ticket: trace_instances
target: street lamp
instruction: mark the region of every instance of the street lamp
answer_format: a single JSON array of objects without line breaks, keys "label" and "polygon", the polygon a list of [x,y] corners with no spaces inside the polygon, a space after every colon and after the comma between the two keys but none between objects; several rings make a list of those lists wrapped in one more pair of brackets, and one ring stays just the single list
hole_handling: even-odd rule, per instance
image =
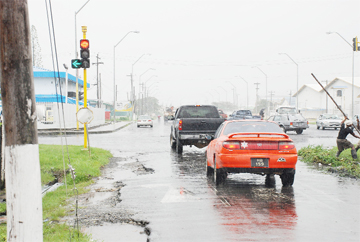
[{"label": "street lamp", "polygon": [[132,109],[131,110],[131,120],[133,120],[133,116],[135,105],[135,96],[133,84],[133,69],[135,64],[145,55],[151,55],[149,54],[144,54],[140,56],[132,65],[131,79],[131,83],[130,100]]},{"label": "street lamp", "polygon": [[[152,79],[153,77],[157,77],[157,75],[154,75],[152,76],[145,81],[142,86],[143,90],[143,100],[145,96],[145,98],[147,98],[146,94],[147,90],[146,87],[146,83]],[[143,107],[142,108],[143,110]]]},{"label": "street lamp", "polygon": [[220,104],[220,93],[215,89],[211,89],[214,91],[219,95],[219,100],[218,98]]},{"label": "street lamp", "polygon": [[256,68],[260,70],[265,76],[266,78],[266,85],[265,90],[266,88],[265,92],[266,90],[266,106],[265,107],[268,112],[268,106],[267,91],[267,76],[258,66],[254,66],[251,68]]},{"label": "street lamp", "polygon": [[141,108],[140,112],[142,115],[143,109],[142,111],[143,104],[143,100],[144,96],[142,92],[141,91],[141,89],[145,89],[142,87],[144,84],[145,83],[141,83],[141,78],[144,74],[150,70],[155,70],[154,68],[150,68],[148,69],[139,76],[139,95],[138,99],[140,99],[140,94],[142,93],[143,97],[142,95],[141,102]]},{"label": "street lamp", "polygon": [[225,81],[229,83],[234,87],[233,92],[233,101],[234,105],[238,106],[237,105],[237,100],[235,98],[236,94],[237,96],[236,87],[229,81]]},{"label": "street lamp", "polygon": [[[351,113],[352,115],[350,116],[354,116],[354,51],[353,51],[352,52],[352,102]],[[344,40],[352,49],[353,50],[353,47],[346,39],[337,32],[333,32],[329,31],[330,32],[326,32],[326,34],[331,34],[335,33],[336,34]]]},{"label": "street lamp", "polygon": [[[298,75],[298,64],[286,53],[278,53],[281,55],[285,55],[287,56],[296,64],[297,68],[297,85],[296,94],[297,92],[296,99],[296,108],[298,111],[298,80],[299,82],[298,78],[299,80]],[[291,103],[290,104],[291,106]]]},{"label": "street lamp", "polygon": [[219,86],[218,87],[224,90],[226,95],[226,103],[227,101],[227,92],[223,87]]},{"label": "street lamp", "polygon": [[152,85],[155,84],[159,83],[160,82],[155,82],[153,83],[152,83],[148,86],[150,87],[146,87],[145,85],[145,96],[148,97],[149,90]]},{"label": "street lamp", "polygon": [[116,46],[120,44],[120,43],[128,34],[133,33],[139,33],[139,31],[129,31],[115,46],[114,44],[114,48],[113,53],[114,53],[113,58],[113,68],[114,66],[113,72],[114,78],[113,83],[114,87],[113,85],[114,93],[114,103],[113,101],[114,109],[114,115],[113,113],[114,123],[115,123],[116,119],[115,121],[116,105],[116,93],[115,76],[115,50]]},{"label": "street lamp", "polygon": [[65,80],[66,79],[65,81],[66,85],[65,83],[66,87],[65,100],[66,105],[68,102],[68,66],[64,63],[63,65],[66,70],[66,76]]},{"label": "street lamp", "polygon": [[247,109],[249,109],[249,94],[248,87],[248,83],[245,79],[240,76],[236,76],[239,77],[244,81],[245,81],[247,88]]}]

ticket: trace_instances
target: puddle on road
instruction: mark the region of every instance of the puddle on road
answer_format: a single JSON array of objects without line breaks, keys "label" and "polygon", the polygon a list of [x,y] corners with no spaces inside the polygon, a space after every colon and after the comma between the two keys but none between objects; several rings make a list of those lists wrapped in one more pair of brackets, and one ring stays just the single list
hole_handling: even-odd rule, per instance
[{"label": "puddle on road", "polygon": [[108,241],[127,242],[131,241],[132,242],[142,242],[147,241],[147,235],[142,227],[135,226],[127,224],[122,224],[120,225],[118,224],[105,223],[101,226],[92,226],[85,229],[85,233],[92,234],[93,239],[101,241]]}]

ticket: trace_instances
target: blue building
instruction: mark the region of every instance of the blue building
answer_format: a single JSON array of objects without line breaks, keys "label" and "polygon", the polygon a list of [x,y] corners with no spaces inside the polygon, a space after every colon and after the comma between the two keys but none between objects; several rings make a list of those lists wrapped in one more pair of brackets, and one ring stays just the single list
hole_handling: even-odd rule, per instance
[{"label": "blue building", "polygon": [[[76,77],[66,72],[56,72],[36,67],[33,68],[34,82],[36,103],[63,103],[76,104]],[[78,90],[81,94],[84,86],[84,81],[78,78]],[[79,105],[84,105],[83,101],[79,100]],[[59,82],[57,81],[60,80],[60,86],[58,83],[55,87],[55,82]],[[87,83],[87,88],[89,88],[91,84]]]}]

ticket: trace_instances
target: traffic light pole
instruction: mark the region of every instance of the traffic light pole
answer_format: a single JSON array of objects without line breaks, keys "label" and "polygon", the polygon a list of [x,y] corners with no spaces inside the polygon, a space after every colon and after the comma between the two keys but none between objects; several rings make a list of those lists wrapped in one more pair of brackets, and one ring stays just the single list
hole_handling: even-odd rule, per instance
[{"label": "traffic light pole", "polygon": [[[86,109],[87,105],[87,70],[88,69],[84,68],[84,106]],[[84,126],[84,148],[87,149],[87,127],[85,123]],[[86,39],[87,26],[82,26],[83,38],[84,39]]]}]

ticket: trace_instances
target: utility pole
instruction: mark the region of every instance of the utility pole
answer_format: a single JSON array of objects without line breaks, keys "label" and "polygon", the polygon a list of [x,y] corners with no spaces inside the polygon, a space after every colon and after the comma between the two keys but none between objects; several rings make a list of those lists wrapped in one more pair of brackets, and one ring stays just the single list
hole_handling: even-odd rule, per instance
[{"label": "utility pole", "polygon": [[101,58],[100,59],[99,54],[97,54],[96,58],[96,60],[97,58],[96,63],[92,63],[93,65],[96,64],[97,66],[97,105],[98,109],[100,106],[99,95],[100,97],[99,92],[99,75],[98,70],[99,64],[104,64],[103,62],[99,62],[99,61]]},{"label": "utility pole", "polygon": [[[328,95],[326,95],[326,113],[328,113]],[[325,88],[326,88],[328,84],[328,80],[324,80],[326,81],[322,81],[320,82],[325,82],[326,84]]]},{"label": "utility pole", "polygon": [[255,86],[256,84],[256,89],[255,87],[256,91],[256,100],[255,111],[257,114],[258,108],[257,109],[258,102],[258,93],[259,87],[257,87],[261,84],[257,82],[258,83],[254,83]]},{"label": "utility pole", "polygon": [[99,105],[100,109],[102,105],[101,99],[102,101],[102,85],[101,76],[101,72],[99,75],[99,93],[100,107]]},{"label": "utility pole", "polygon": [[1,89],[4,120],[3,120],[5,140],[5,166],[6,188],[7,222],[7,241],[43,241],[43,229],[41,183],[38,140],[37,129],[36,108],[31,51],[31,42],[28,7],[27,0],[18,0],[14,1],[0,1],[0,54],[1,76]]},{"label": "utility pole", "polygon": [[269,94],[270,92],[270,103],[272,107],[272,110],[274,106],[273,103],[272,98],[275,93],[274,91],[270,91]]}]

